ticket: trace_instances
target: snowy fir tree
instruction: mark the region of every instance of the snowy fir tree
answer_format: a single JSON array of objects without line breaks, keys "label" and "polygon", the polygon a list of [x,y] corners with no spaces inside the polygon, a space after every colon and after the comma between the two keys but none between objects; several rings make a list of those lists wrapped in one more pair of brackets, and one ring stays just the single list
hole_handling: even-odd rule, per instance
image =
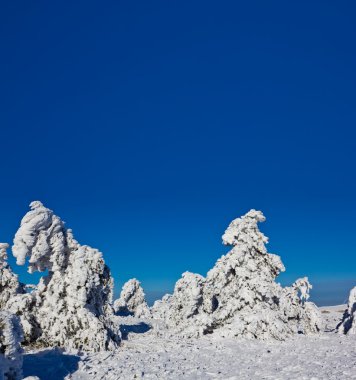
[{"label": "snowy fir tree", "polygon": [[24,265],[28,258],[29,264],[28,272],[32,273],[36,271],[48,271],[48,275],[42,277],[37,287],[30,293],[19,292],[8,300],[6,307],[11,311],[19,316],[24,329],[25,343],[42,346],[60,346],[91,351],[108,350],[117,347],[120,341],[119,325],[115,324],[111,303],[113,283],[109,268],[105,264],[101,252],[88,246],[79,244],[73,237],[72,231],[66,228],[60,218],[47,208],[43,206],[41,202],[36,201],[31,203],[31,209],[22,219],[20,227],[15,236],[12,250],[18,265]]},{"label": "snowy fir tree", "polygon": [[285,269],[279,256],[267,252],[266,245],[268,240],[259,230],[257,224],[266,220],[261,211],[251,210],[244,216],[233,221],[223,235],[223,244],[232,246],[232,250],[219,259],[215,265],[208,273],[206,277],[190,273],[184,273],[182,278],[177,283],[172,296],[166,296],[162,301],[156,302],[152,309],[153,317],[164,319],[168,328],[189,337],[213,333],[220,336],[241,336],[249,338],[283,340],[301,330],[306,334],[318,332],[320,328],[320,313],[315,305],[306,301],[310,287],[306,278],[298,280],[291,288],[284,288],[274,281],[277,275]]}]

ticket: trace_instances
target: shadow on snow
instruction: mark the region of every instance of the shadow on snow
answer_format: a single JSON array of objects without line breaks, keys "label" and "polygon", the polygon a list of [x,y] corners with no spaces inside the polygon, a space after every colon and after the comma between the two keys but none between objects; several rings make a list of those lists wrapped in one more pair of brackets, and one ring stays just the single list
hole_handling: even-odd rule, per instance
[{"label": "shadow on snow", "polygon": [[68,375],[74,372],[78,369],[78,362],[80,361],[80,357],[75,355],[65,354],[63,350],[56,348],[52,349],[49,349],[34,353],[25,354],[23,362],[23,373],[24,377],[29,376],[37,376],[41,379],[62,380]]},{"label": "shadow on snow", "polygon": [[129,334],[132,333],[136,334],[145,333],[151,329],[151,326],[143,322],[133,325],[124,325],[126,324],[120,325],[120,330],[122,335],[122,339],[126,340],[127,339]]},{"label": "shadow on snow", "polygon": [[[48,349],[34,353],[25,354],[23,358],[23,373],[24,377],[31,376],[37,376],[42,380],[46,379],[55,380],[64,380],[66,376],[73,373],[78,370],[78,364],[81,359],[80,357],[76,355],[66,354],[63,349],[55,348],[51,349]],[[122,335],[122,339],[127,339],[129,334],[138,334],[145,333],[151,329],[151,326],[143,322],[136,324],[126,324],[120,325],[120,330]]]}]

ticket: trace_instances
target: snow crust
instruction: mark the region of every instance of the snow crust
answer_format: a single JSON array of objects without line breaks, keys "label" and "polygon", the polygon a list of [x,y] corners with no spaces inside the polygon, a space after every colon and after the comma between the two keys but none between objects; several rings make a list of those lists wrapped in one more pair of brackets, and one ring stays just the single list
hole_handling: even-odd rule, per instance
[{"label": "snow crust", "polygon": [[115,300],[113,305],[115,313],[119,315],[132,315],[138,317],[147,317],[151,314],[145,298],[145,294],[141,285],[139,281],[135,279],[131,279],[125,283],[122,289],[119,299]]},{"label": "snow crust", "polygon": [[19,265],[24,265],[28,257],[29,263],[29,272],[48,270],[48,275],[41,278],[39,284],[31,293],[19,294],[9,299],[6,306],[11,311],[19,315],[23,326],[26,344],[34,344],[44,346],[60,346],[91,351],[108,350],[116,348],[120,341],[119,327],[115,324],[113,312],[111,305],[112,299],[113,280],[100,251],[85,245],[80,245],[74,238],[71,230],[66,228],[62,220],[40,202],[36,201],[30,204],[31,209],[24,217],[14,239],[13,252]]},{"label": "snow crust", "polygon": [[340,332],[345,334],[356,335],[356,287],[355,287],[350,291],[347,309],[344,316],[343,320],[339,327]]},{"label": "snow crust", "polygon": [[21,343],[23,338],[22,329],[20,323],[19,318],[13,314],[7,311],[0,311],[0,379],[13,380],[22,380],[22,359],[23,361]]},{"label": "snow crust", "polygon": [[168,328],[187,337],[195,337],[213,333],[218,336],[225,337],[239,336],[266,340],[270,339],[283,340],[292,335],[301,332],[306,334],[317,333],[320,329],[321,317],[317,307],[311,303],[306,301],[309,296],[310,285],[307,278],[297,280],[292,287],[283,288],[275,280],[276,276],[285,269],[279,256],[268,253],[265,244],[269,241],[259,230],[257,224],[266,220],[261,211],[251,210],[245,215],[232,221],[222,237],[223,243],[232,247],[231,251],[220,258],[209,272],[205,278],[197,274],[186,272],[176,284],[173,294],[165,296],[161,301],[155,303],[152,309],[152,317],[163,319]]}]

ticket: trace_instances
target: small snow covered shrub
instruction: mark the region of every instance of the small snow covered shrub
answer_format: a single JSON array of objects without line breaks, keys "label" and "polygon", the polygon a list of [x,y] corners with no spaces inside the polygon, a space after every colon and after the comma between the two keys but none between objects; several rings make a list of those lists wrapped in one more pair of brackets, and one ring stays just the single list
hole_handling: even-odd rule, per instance
[{"label": "small snow covered shrub", "polygon": [[113,319],[113,311],[111,306],[113,282],[109,269],[105,264],[101,252],[88,246],[82,246],[73,237],[71,230],[67,229],[62,221],[53,212],[37,201],[30,204],[31,210],[24,217],[14,239],[13,252],[19,265],[24,265],[28,257],[29,263],[29,272],[48,270],[48,275],[42,278],[36,288],[31,293],[15,295],[7,303],[7,307],[13,312],[20,316],[24,331],[26,343],[44,346],[60,346],[91,351],[107,350],[115,348],[120,341],[119,326],[115,326]]},{"label": "small snow covered shrub", "polygon": [[168,327],[186,336],[198,336],[210,333],[222,336],[241,336],[249,338],[282,340],[301,330],[306,334],[318,331],[320,324],[319,313],[315,305],[305,301],[308,297],[310,285],[306,278],[298,280],[291,288],[282,288],[275,280],[276,276],[285,269],[279,256],[267,252],[266,245],[268,239],[259,231],[257,223],[266,220],[261,211],[251,210],[244,216],[233,221],[223,235],[223,244],[232,246],[232,250],[220,258],[209,272],[205,278],[199,275],[190,273],[184,273],[182,278],[177,282],[172,296],[166,296],[161,302],[156,302],[152,309],[153,317],[164,319]]},{"label": "small snow covered shrub", "polygon": [[128,315],[132,315],[136,317],[147,317],[150,315],[150,311],[146,301],[144,292],[142,287],[139,281],[135,279],[131,279],[125,283],[122,289],[119,299],[115,300],[113,306],[116,314],[125,316]]},{"label": "small snow covered shrub", "polygon": [[305,301],[309,299],[309,292],[312,286],[309,282],[307,276],[296,280],[292,286],[284,288],[284,290],[286,297],[285,313],[290,317],[296,317],[295,321],[297,322],[296,326],[298,331],[307,335],[320,332],[322,325],[322,317],[319,309],[314,303]]},{"label": "small snow covered shrub", "polygon": [[23,362],[21,343],[23,337],[20,322],[17,316],[6,311],[0,311],[0,380],[22,380],[22,360]]},{"label": "small snow covered shrub", "polygon": [[338,329],[341,333],[347,334],[354,335],[356,334],[356,287],[354,287],[350,292],[348,303],[348,307],[346,311],[342,322]]},{"label": "small snow covered shrub", "polygon": [[173,295],[167,295],[160,301],[156,301],[152,308],[153,316],[164,320],[169,327],[180,331],[184,330],[184,335],[189,337],[199,335],[199,328],[203,329],[198,318],[200,312],[203,304],[203,290],[205,279],[201,275],[188,272],[184,272],[180,280],[176,283]]}]

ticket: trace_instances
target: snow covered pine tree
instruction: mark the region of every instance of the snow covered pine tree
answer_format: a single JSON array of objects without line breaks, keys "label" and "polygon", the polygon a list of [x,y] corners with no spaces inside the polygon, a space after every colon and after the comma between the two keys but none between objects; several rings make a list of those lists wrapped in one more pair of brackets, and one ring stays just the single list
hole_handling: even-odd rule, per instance
[{"label": "snow covered pine tree", "polygon": [[[14,239],[13,253],[17,260],[17,264],[22,265],[29,259],[29,273],[48,271],[48,275],[41,278],[37,287],[30,293],[22,294],[22,291],[7,301],[7,308],[19,316],[24,329],[25,343],[43,346],[58,346],[81,349],[89,351],[109,350],[117,347],[120,341],[119,326],[114,323],[114,317],[111,304],[113,282],[109,269],[105,264],[101,252],[86,245],[82,246],[74,239],[71,230],[65,228],[64,223],[50,210],[42,205],[38,200],[30,204],[31,210],[24,217]],[[14,282],[13,289],[17,286]]]},{"label": "snow covered pine tree", "polygon": [[258,230],[257,223],[266,221],[261,211],[251,210],[244,216],[233,221],[223,235],[223,244],[233,246],[231,251],[220,258],[205,278],[197,274],[186,272],[176,284],[173,295],[166,295],[162,300],[155,303],[152,309],[153,318],[162,318],[168,327],[185,336],[199,336],[204,334],[213,333],[220,336],[241,336],[249,338],[283,340],[289,336],[301,331],[307,334],[320,331],[320,313],[315,305],[307,301],[310,285],[306,278],[299,280],[290,288],[283,288],[275,280],[276,276],[285,269],[279,256],[268,253],[265,245],[269,240]]}]

